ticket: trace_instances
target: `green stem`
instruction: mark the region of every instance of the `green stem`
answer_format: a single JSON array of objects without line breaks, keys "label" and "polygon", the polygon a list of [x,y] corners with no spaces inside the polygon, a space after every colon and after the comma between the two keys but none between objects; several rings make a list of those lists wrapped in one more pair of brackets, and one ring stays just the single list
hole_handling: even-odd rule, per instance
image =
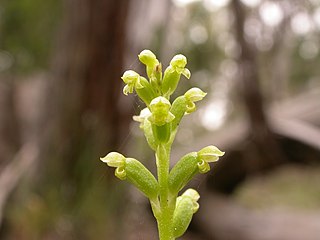
[{"label": "green stem", "polygon": [[170,157],[170,153],[171,145],[160,144],[157,149],[156,154],[157,165],[158,175],[159,188],[160,208],[160,214],[157,219],[158,224],[159,236],[159,240],[174,240],[172,224],[173,220],[173,216],[175,205],[175,197],[169,195],[168,184],[169,171]]}]

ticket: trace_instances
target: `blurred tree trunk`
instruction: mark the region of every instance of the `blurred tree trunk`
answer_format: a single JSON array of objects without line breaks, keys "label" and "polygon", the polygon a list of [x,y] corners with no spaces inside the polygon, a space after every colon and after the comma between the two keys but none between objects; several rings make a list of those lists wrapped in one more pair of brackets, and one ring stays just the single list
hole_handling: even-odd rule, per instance
[{"label": "blurred tree trunk", "polygon": [[256,57],[257,53],[246,40],[245,37],[244,27],[246,18],[244,7],[239,0],[232,0],[231,7],[235,17],[235,35],[241,49],[240,54],[237,60],[239,68],[239,75],[241,87],[241,93],[248,116],[252,146],[252,150],[256,149],[257,151],[247,167],[253,168],[253,171],[259,170],[275,166],[282,162],[284,160],[277,142],[274,135],[271,131],[269,126],[268,117],[265,112],[265,107],[262,94],[259,83],[259,75]]},{"label": "blurred tree trunk", "polygon": [[1,111],[0,118],[0,172],[6,165],[12,159],[19,148],[21,144],[20,140],[20,133],[19,126],[15,110],[14,103],[14,86],[13,81],[11,77],[2,75],[0,79],[1,79],[0,84],[0,107]]},{"label": "blurred tree trunk", "polygon": [[[106,172],[106,167],[99,161],[99,157],[103,156],[108,152],[118,150],[120,144],[128,134],[128,130],[131,119],[130,104],[124,103],[125,99],[121,99],[123,66],[126,46],[126,31],[127,15],[130,0],[67,0],[64,4],[65,14],[52,65],[52,77],[48,90],[48,112],[46,122],[50,129],[44,138],[42,152],[43,158],[50,159],[39,166],[43,170],[40,180],[45,179],[46,183],[41,182],[39,188],[55,188],[60,185],[64,189],[70,189],[60,196],[65,208],[70,209],[83,204],[88,194],[94,194],[100,197],[113,196],[105,200],[107,205],[112,200],[119,204],[126,200],[122,188],[117,188],[115,193],[110,183],[105,184],[107,194],[96,193],[92,189]],[[108,227],[110,231],[117,231],[121,224],[117,224]],[[114,210],[121,220],[121,208],[115,206]],[[123,199],[117,199],[121,194]],[[79,214],[75,212],[71,210],[72,214]],[[108,169],[107,173],[114,172]],[[85,222],[89,220],[81,219]]]},{"label": "blurred tree trunk", "polygon": [[[123,66],[126,44],[126,19],[130,1],[124,0],[66,0],[64,4],[64,17],[52,64],[52,74],[47,93],[48,105],[44,122],[47,131],[42,142],[42,158],[47,160],[40,163],[38,177],[40,192],[59,186],[63,189],[70,189],[60,196],[65,207],[71,209],[82,201],[101,178],[106,172],[106,167],[99,161],[99,157],[103,156],[109,151],[115,151],[128,133],[129,124],[131,120],[130,105],[120,98],[122,90],[122,84],[121,77],[123,73]],[[118,194],[113,194],[114,199],[122,190],[118,188]],[[109,183],[105,191],[111,192]],[[116,204],[121,204],[122,199]],[[107,172],[111,173],[112,169]]]},{"label": "blurred tree trunk", "polygon": [[79,159],[85,157],[89,165],[93,166],[92,161],[98,161],[97,157],[112,149],[116,150],[122,140],[123,134],[128,128],[130,119],[127,107],[122,109],[119,99],[122,83],[121,79],[124,56],[126,33],[126,19],[129,1],[107,0],[82,0],[78,1],[68,0],[65,4],[65,17],[57,44],[56,53],[53,60],[52,79],[48,90],[49,108],[48,122],[50,127],[47,138],[49,142],[44,145],[54,146],[54,158],[58,158],[61,165],[61,171],[65,172],[66,176],[71,174]]},{"label": "blurred tree trunk", "polygon": [[259,83],[259,69],[256,58],[257,52],[246,40],[244,28],[246,19],[246,12],[240,0],[232,0],[230,4],[231,10],[234,16],[234,30],[235,38],[241,50],[237,59],[238,67],[238,73],[237,77],[239,82],[240,92],[240,97],[242,98],[247,115],[249,128],[249,135],[246,142],[243,143],[243,148],[238,159],[234,161],[236,159],[227,158],[218,165],[213,177],[209,179],[211,186],[224,192],[231,192],[247,175],[270,169],[284,162],[284,158],[277,140],[275,136],[270,129],[268,119],[268,117],[265,112],[265,107],[262,94]]},{"label": "blurred tree trunk", "polygon": [[126,25],[126,19],[129,1],[105,0],[82,0],[78,1],[70,0],[65,3],[66,15],[53,64],[52,95],[51,106],[55,106],[53,113],[58,123],[59,131],[62,142],[58,143],[64,147],[63,151],[68,152],[72,149],[79,150],[75,145],[81,141],[85,132],[95,138],[95,144],[113,149],[117,147],[122,138],[121,129],[128,129],[128,116],[121,107],[119,100],[119,96],[121,92],[121,80],[123,60],[125,47]]}]

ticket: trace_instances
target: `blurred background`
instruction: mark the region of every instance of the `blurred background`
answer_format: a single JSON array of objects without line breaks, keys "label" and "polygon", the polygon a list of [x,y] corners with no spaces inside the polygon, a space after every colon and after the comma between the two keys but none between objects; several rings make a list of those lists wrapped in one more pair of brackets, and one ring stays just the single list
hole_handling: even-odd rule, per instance
[{"label": "blurred background", "polygon": [[201,193],[200,210],[195,216],[187,233],[182,239],[229,240],[320,240],[320,0],[119,0],[2,0],[0,4],[0,239],[110,239],[120,240],[157,239],[156,226],[147,200],[130,185],[115,178],[112,170],[98,159],[111,151],[117,151],[139,159],[155,173],[155,161],[137,125],[132,122],[132,115],[137,114],[145,106],[133,95],[126,97],[122,94],[123,83],[120,78],[125,70],[133,69],[145,75],[145,71],[137,56],[143,49],[152,49],[165,68],[175,54],[181,53],[187,56],[192,76],[190,80],[181,79],[177,95],[196,85],[208,93],[206,99],[198,104],[198,111],[184,118],[174,146],[172,164],[185,154],[211,144],[216,145],[227,153],[206,176],[198,176],[189,184]]}]

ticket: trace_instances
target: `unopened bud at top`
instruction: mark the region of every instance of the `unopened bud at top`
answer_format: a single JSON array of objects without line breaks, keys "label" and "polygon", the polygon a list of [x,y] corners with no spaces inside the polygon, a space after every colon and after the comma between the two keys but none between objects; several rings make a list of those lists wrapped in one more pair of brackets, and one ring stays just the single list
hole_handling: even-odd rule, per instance
[{"label": "unopened bud at top", "polygon": [[157,59],[155,54],[149,50],[143,50],[138,56],[140,61],[144,64],[147,65],[155,65],[159,64],[159,61]]}]

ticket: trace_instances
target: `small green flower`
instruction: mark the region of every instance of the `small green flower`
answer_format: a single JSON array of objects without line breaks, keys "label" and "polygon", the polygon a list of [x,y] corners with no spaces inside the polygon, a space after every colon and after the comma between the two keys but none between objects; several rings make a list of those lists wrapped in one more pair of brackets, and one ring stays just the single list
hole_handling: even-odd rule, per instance
[{"label": "small green flower", "polygon": [[148,108],[144,108],[143,111],[142,109],[139,116],[133,116],[133,120],[136,121],[140,123],[139,127],[143,130],[144,134],[149,145],[154,151],[156,147],[156,146],[152,128],[152,125],[148,119],[151,115],[151,113],[149,109]]},{"label": "small green flower", "polygon": [[157,199],[158,191],[158,184],[156,180],[150,171],[141,163],[137,160],[133,158],[125,158],[122,154],[115,152],[111,152],[104,157],[99,159],[107,164],[108,166],[116,168],[115,175],[121,180],[127,180],[137,187],[137,188],[149,198],[153,200]]},{"label": "small green flower", "polygon": [[187,59],[184,55],[180,54],[179,54],[175,56],[174,56],[170,63],[171,66],[173,70],[180,74],[184,75],[187,79],[189,79],[191,75],[190,71],[186,68],[185,67],[187,63]]},{"label": "small green flower", "polygon": [[184,95],[186,99],[187,106],[186,113],[191,113],[195,111],[196,109],[195,101],[196,102],[202,100],[207,94],[200,89],[195,87],[196,88],[192,88],[185,93]]},{"label": "small green flower", "polygon": [[128,93],[133,93],[134,89],[136,88],[140,89],[143,88],[143,85],[141,85],[140,80],[141,76],[139,74],[132,70],[126,70],[128,71],[124,72],[123,76],[121,77],[124,82],[125,84],[126,82],[125,88],[124,86],[123,93],[126,95],[128,95]]},{"label": "small green flower", "polygon": [[159,62],[156,57],[154,53],[149,50],[144,50],[138,55],[139,61],[146,65],[147,69],[147,74],[150,79],[152,75],[152,73],[157,65],[159,65]]},{"label": "small green flower", "polygon": [[162,76],[162,68],[161,64],[157,59],[154,53],[149,50],[143,50],[138,56],[140,61],[144,64],[146,65],[146,71],[151,83],[154,87],[156,92],[158,92],[160,87]]},{"label": "small green flower", "polygon": [[199,200],[200,196],[198,192],[196,190],[192,189],[187,189],[182,195],[177,198],[176,204],[176,208],[174,212],[173,221],[173,227],[174,235],[175,237],[179,237],[183,235],[187,229],[191,221],[193,214],[199,209],[199,205],[197,201]]},{"label": "small green flower", "polygon": [[218,161],[219,157],[223,156],[224,152],[220,151],[217,147],[213,146],[209,146],[204,148],[197,152],[192,152],[182,157],[170,171],[168,183],[169,183],[169,188],[172,193],[176,193],[186,186],[191,179],[198,173],[205,173],[209,171],[210,167],[209,163]]},{"label": "small green flower", "polygon": [[135,90],[137,94],[142,101],[144,101],[147,106],[150,104],[151,100],[157,96],[153,88],[150,84],[148,80],[140,75],[134,71],[130,70],[128,70],[123,74],[122,79],[126,84],[124,88],[123,87],[123,92],[126,96],[129,93],[133,93],[134,89]]},{"label": "small green flower", "polygon": [[164,73],[164,75],[162,83],[162,91],[165,97],[169,98],[171,94],[175,91],[179,82],[182,73],[187,79],[189,79],[191,75],[190,71],[186,68],[185,67],[187,63],[187,60],[185,56],[181,54],[177,54],[179,55],[174,56],[170,63],[170,66],[168,66]]},{"label": "small green flower", "polygon": [[180,197],[180,199],[185,198],[186,198],[186,197],[191,199],[193,203],[193,213],[195,213],[199,208],[198,199],[199,201],[200,197],[199,193],[195,190],[190,188],[191,189],[187,189],[181,196],[177,198],[177,200],[178,202]]},{"label": "small green flower", "polygon": [[118,178],[122,180],[126,179],[126,170],[125,172],[126,159],[122,154],[115,152],[111,152],[101,159],[100,157],[100,160],[107,164],[110,167],[116,167],[115,174]]},{"label": "small green flower", "polygon": [[165,98],[161,96],[159,96],[151,101],[150,106],[151,114],[148,119],[149,119],[150,122],[158,126],[161,126],[172,121],[175,117],[174,116],[170,111],[171,105],[169,101]]},{"label": "small green flower", "polygon": [[209,171],[210,170],[210,166],[209,163],[218,161],[219,159],[219,157],[223,156],[225,153],[221,151],[215,146],[210,145],[198,151],[198,155],[199,163],[198,162],[199,172],[201,173],[205,173]]},{"label": "small green flower", "polygon": [[144,123],[146,119],[150,116],[151,116],[151,113],[149,109],[147,108],[143,108],[145,109],[142,109],[139,116],[133,116],[133,120],[140,123],[140,128],[143,129],[144,127]]}]

